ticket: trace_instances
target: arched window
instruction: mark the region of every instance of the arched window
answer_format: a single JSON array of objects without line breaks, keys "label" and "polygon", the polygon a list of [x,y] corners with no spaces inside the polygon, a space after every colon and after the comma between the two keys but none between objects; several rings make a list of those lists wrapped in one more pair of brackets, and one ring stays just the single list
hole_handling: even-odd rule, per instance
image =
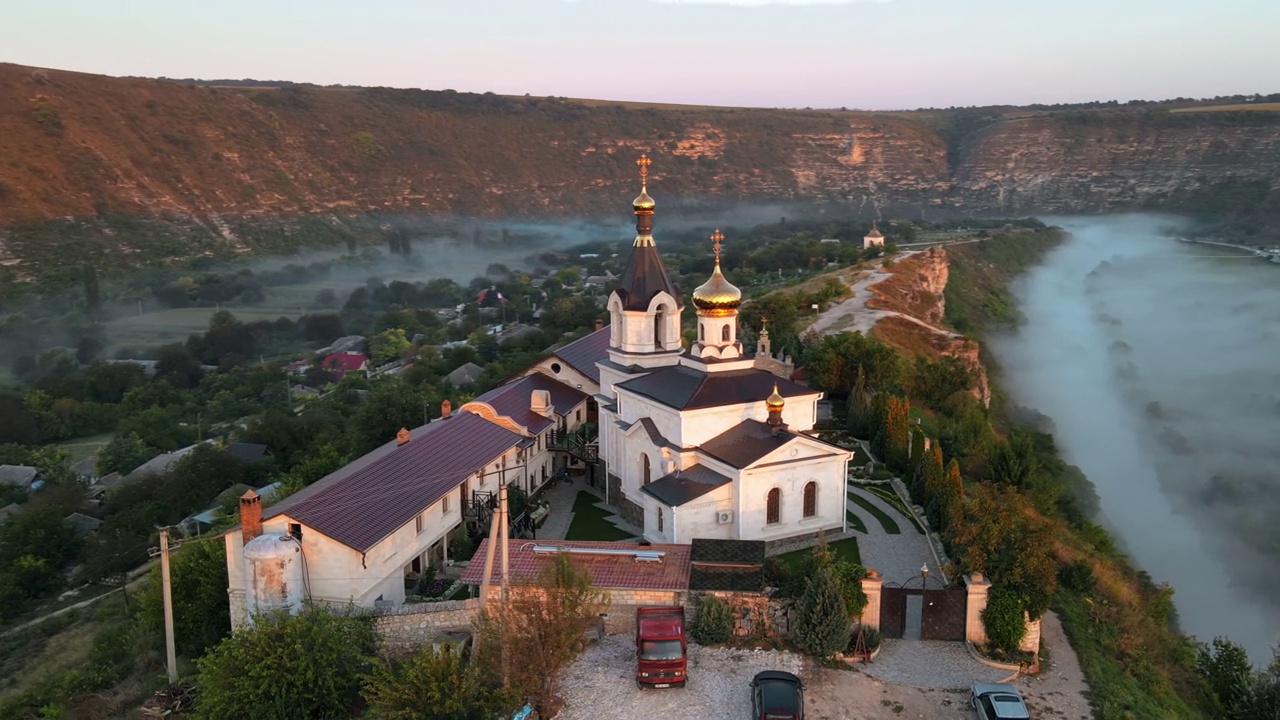
[{"label": "arched window", "polygon": [[807,518],[816,516],[816,503],[817,485],[815,481],[811,481],[805,485],[803,493],[803,516]]},{"label": "arched window", "polygon": [[655,349],[663,350],[663,334],[664,310],[660,306],[654,317],[654,337]]},{"label": "arched window", "polygon": [[662,508],[658,508],[657,525],[657,529],[659,533],[664,532],[664,513]]},{"label": "arched window", "polygon": [[767,524],[773,524],[780,522],[780,489],[774,488],[767,493]]},{"label": "arched window", "polygon": [[705,328],[705,324],[699,322],[699,340],[705,343],[706,337]]},{"label": "arched window", "polygon": [[649,458],[646,454],[642,454],[643,485],[646,485],[650,483],[651,479],[651,467]]},{"label": "arched window", "polygon": [[722,326],[721,338],[722,342],[727,343],[730,341],[730,328],[728,324]]}]

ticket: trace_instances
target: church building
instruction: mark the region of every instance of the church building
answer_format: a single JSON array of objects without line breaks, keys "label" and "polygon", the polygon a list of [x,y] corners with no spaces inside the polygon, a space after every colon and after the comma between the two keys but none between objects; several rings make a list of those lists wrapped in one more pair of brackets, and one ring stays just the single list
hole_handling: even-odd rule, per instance
[{"label": "church building", "polygon": [[655,203],[647,193],[648,157],[640,157],[642,191],[633,203],[637,228],[632,255],[607,303],[611,321],[607,357],[599,362],[600,453],[607,469],[607,499],[627,520],[644,529],[644,538],[655,543],[690,543],[694,537],[772,541],[845,528],[845,485],[849,451],[820,439],[813,430],[822,393],[790,380],[769,352],[767,331],[763,330],[755,358],[745,354],[736,334],[742,292],[728,281],[719,266],[723,235],[717,230],[712,236],[715,264],[710,278],[690,295],[697,314],[697,338],[687,350],[681,340],[682,295],[667,274],[652,234]]}]

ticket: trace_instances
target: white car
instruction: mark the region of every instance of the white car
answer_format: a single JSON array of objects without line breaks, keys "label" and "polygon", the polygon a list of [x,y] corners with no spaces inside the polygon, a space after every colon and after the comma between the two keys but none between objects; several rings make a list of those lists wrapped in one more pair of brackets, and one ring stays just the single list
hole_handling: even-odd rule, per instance
[{"label": "white car", "polygon": [[971,702],[980,720],[1029,720],[1030,715],[1018,689],[1012,685],[1000,683],[979,683],[971,686]]}]

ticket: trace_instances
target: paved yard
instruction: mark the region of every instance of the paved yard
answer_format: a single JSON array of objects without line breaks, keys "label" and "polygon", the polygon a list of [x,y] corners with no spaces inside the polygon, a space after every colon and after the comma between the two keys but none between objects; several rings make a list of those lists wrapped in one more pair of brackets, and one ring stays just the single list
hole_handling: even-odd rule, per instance
[{"label": "paved yard", "polygon": [[851,499],[846,501],[847,509],[858,514],[865,522],[867,533],[858,535],[858,544],[864,566],[877,570],[887,582],[903,583],[909,579],[919,577],[921,566],[927,564],[933,572],[937,570],[926,536],[915,531],[909,520],[883,500],[872,493],[857,489],[851,485],[849,492],[856,492],[862,498],[895,520],[901,531],[895,535],[887,532],[880,521],[873,517]]}]

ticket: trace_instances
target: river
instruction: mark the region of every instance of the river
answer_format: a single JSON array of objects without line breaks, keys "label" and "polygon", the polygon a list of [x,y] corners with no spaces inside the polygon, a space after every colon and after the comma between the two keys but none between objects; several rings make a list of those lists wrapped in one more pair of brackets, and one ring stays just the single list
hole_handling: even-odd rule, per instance
[{"label": "river", "polygon": [[1015,292],[1026,321],[1015,333],[992,338],[991,349],[1002,368],[1005,386],[1016,403],[1044,414],[1066,459],[1080,467],[1097,488],[1105,525],[1112,529],[1138,566],[1174,589],[1181,630],[1205,641],[1222,634],[1245,647],[1256,664],[1268,662],[1280,628],[1280,411],[1280,266],[1214,246],[1177,241],[1178,220],[1146,215],[1042,218],[1069,231],[1069,238],[1015,284]]}]

